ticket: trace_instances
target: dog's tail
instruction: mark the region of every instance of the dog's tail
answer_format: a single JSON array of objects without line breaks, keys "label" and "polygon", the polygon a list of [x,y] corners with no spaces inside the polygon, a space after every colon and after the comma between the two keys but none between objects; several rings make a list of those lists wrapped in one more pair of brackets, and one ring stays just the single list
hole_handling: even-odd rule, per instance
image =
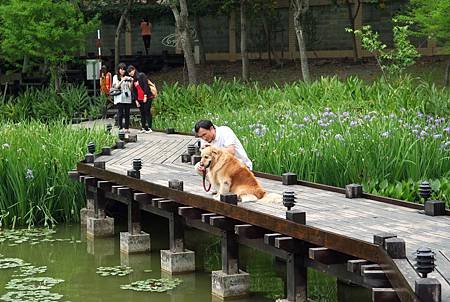
[{"label": "dog's tail", "polygon": [[282,203],[282,197],[280,194],[274,193],[267,193],[263,196],[264,197],[257,201],[269,203]]}]

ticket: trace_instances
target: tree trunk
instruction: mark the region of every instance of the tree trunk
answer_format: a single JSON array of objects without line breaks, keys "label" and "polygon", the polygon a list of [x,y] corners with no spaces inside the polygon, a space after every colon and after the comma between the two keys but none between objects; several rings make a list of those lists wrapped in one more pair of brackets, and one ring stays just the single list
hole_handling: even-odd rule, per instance
[{"label": "tree trunk", "polygon": [[308,62],[306,54],[306,49],[303,35],[302,22],[302,16],[307,10],[309,6],[309,0],[293,0],[293,5],[295,9],[294,16],[294,26],[296,33],[299,48],[301,65],[302,74],[304,82],[309,82],[310,80],[309,69]]},{"label": "tree trunk", "polygon": [[188,9],[186,0],[180,0],[180,12],[179,16],[180,26],[182,37],[182,43],[184,55],[188,71],[189,84],[197,84],[197,79],[196,72],[195,61],[193,53],[193,48],[192,37],[189,28],[188,13]]},{"label": "tree trunk", "polygon": [[241,33],[241,47],[242,69],[242,75],[243,81],[248,81],[249,77],[248,65],[249,63],[248,59],[247,44],[247,31],[246,8],[246,0],[242,0],[240,1],[240,5]]},{"label": "tree trunk", "polygon": [[353,49],[353,54],[354,62],[358,62],[358,52],[357,45],[356,36],[354,32],[356,28],[355,27],[355,20],[357,15],[360,8],[360,4],[361,4],[360,0],[357,0],[358,4],[356,9],[354,13],[353,14],[352,5],[349,0],[346,0],[346,3],[348,12],[348,16],[352,31]]},{"label": "tree trunk", "polygon": [[269,64],[273,63],[271,62],[272,54],[278,67],[283,65],[283,64],[281,60],[277,55],[274,50],[273,45],[271,42],[271,32],[272,26],[269,26],[268,22],[267,21],[267,16],[263,14],[262,16],[263,26],[267,38],[267,42],[268,50],[267,48],[268,54]]},{"label": "tree trunk", "polygon": [[200,65],[205,65],[206,63],[206,56],[204,46],[204,41],[203,41],[201,25],[200,17],[196,14],[194,17],[195,23],[195,27],[197,35],[198,42],[199,48],[199,61]]},{"label": "tree trunk", "polygon": [[133,2],[133,0],[128,0],[127,6],[123,11],[120,18],[116,31],[114,43],[115,48],[114,55],[114,61],[115,65],[114,66],[114,71],[116,67],[117,66],[118,66],[120,58],[120,44],[119,46],[120,40],[120,34],[123,26],[126,20],[126,17],[131,9],[131,6]]},{"label": "tree trunk", "polygon": [[444,83],[445,87],[448,87],[449,85],[449,81],[450,65],[450,55],[447,62],[447,65],[445,71]]}]

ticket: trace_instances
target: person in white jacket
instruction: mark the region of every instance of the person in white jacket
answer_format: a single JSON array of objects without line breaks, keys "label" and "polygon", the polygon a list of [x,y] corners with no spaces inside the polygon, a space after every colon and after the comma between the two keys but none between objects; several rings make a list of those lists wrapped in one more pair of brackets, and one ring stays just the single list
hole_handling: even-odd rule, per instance
[{"label": "person in white jacket", "polygon": [[[123,62],[117,65],[117,72],[114,76],[112,86],[113,88],[120,89],[121,93],[114,96],[114,104],[117,105],[118,111],[118,120],[119,130],[125,129],[123,130],[127,133],[129,133],[129,129],[130,111],[132,99],[131,90],[133,83],[133,78],[126,75],[126,66]],[[124,118],[125,122],[122,122]]]}]

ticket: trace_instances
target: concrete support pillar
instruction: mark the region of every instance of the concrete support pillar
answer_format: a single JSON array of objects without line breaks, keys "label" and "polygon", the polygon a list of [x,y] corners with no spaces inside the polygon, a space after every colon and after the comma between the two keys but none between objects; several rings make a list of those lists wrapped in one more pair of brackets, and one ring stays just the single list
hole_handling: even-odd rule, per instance
[{"label": "concrete support pillar", "polygon": [[133,195],[131,191],[129,191],[128,198],[129,198],[128,207],[128,232],[120,232],[120,249],[122,253],[142,253],[149,252],[151,248],[150,234],[141,231],[140,216],[140,210],[139,203],[133,199]]},{"label": "concrete support pillar", "polygon": [[114,219],[110,217],[106,217],[105,212],[105,204],[106,200],[104,190],[97,188],[94,194],[94,217],[88,217],[87,222],[87,237],[107,237],[114,236]]},{"label": "concrete support pillar", "polygon": [[195,253],[192,251],[184,249],[184,231],[181,219],[177,214],[171,213],[169,217],[169,222],[170,250],[160,250],[161,258],[161,270],[171,273],[184,273],[191,272],[195,271]]},{"label": "concrete support pillar", "polygon": [[236,234],[233,232],[224,230],[222,233],[221,247],[222,267],[222,271],[213,271],[211,276],[212,280],[212,293],[213,295],[223,299],[232,297],[236,297],[248,295],[250,288],[250,275],[247,273],[239,269],[239,246]]}]

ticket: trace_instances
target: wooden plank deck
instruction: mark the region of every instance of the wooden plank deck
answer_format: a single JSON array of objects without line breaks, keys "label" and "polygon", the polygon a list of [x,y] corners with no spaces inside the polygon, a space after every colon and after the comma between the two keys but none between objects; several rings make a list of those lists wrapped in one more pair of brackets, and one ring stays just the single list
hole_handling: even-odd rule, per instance
[{"label": "wooden plank deck", "polygon": [[[405,240],[408,263],[415,263],[413,254],[419,247],[430,247],[436,254],[436,262],[437,268],[431,275],[441,280],[442,292],[442,301],[450,301],[450,216],[427,216],[420,210],[403,207],[363,198],[348,199],[342,194],[299,185],[285,186],[279,181],[258,178],[260,182],[267,191],[281,194],[287,190],[296,192],[297,203],[293,209],[300,209],[306,212],[306,223],[310,226],[341,235],[372,243],[374,234],[386,232],[393,233]],[[188,144],[194,143],[197,139],[191,136],[185,136],[176,134],[168,135],[156,132],[149,134],[139,134],[137,143],[128,143],[124,149],[115,149],[110,156],[100,156],[97,161],[106,161],[106,170],[123,175],[132,167],[132,159],[141,157],[143,164],[140,179],[167,187],[168,180],[175,178],[184,181],[184,191],[206,197],[212,197],[209,193],[204,192],[200,176],[195,172],[192,165],[181,162],[180,154],[185,152]],[[286,208],[280,203],[243,202],[238,206],[281,218],[285,218]]]}]

